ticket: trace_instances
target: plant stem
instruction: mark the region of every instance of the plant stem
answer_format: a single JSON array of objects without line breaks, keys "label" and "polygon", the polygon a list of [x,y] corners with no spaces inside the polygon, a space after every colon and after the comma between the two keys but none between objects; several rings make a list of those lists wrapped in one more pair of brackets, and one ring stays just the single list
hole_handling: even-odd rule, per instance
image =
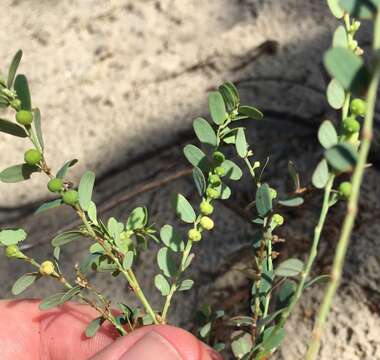
[{"label": "plant stem", "polygon": [[122,265],[119,259],[106,248],[103,239],[99,238],[92,228],[87,219],[86,215],[82,209],[76,208],[77,213],[85,225],[92,238],[96,241],[101,245],[102,245],[107,254],[117,266],[119,271],[124,275],[136,296],[139,298],[142,304],[147,312],[152,318],[155,324],[159,324],[160,323],[157,318],[157,316],[149,302],[146,297],[132,269],[125,270]]},{"label": "plant stem", "polygon": [[182,255],[181,263],[179,272],[176,276],[172,285],[170,289],[170,291],[166,298],[162,313],[162,323],[166,323],[168,311],[171,304],[171,302],[172,298],[178,287],[178,286],[177,282],[180,275],[185,269],[184,270],[185,263],[191,251],[193,244],[193,243],[190,239],[187,243]]},{"label": "plant stem", "polygon": [[[367,98],[367,110],[363,126],[362,141],[358,156],[357,164],[352,177],[352,192],[347,206],[347,210],[340,237],[335,254],[330,280],[321,305],[318,314],[314,328],[312,338],[306,358],[308,360],[316,359],[320,346],[320,341],[325,327],[327,316],[330,310],[333,298],[339,285],[345,260],[346,253],[357,213],[361,185],[373,134],[373,126],[374,112],[380,76],[380,64],[378,59],[376,59],[375,67],[369,88]],[[378,14],[375,21],[374,39],[373,48],[377,52],[380,47],[380,15]]]}]

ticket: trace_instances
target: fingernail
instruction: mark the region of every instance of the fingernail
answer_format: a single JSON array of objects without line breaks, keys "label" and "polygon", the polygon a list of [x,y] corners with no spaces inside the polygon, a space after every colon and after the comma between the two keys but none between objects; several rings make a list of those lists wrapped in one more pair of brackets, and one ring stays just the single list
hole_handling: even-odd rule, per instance
[{"label": "fingernail", "polygon": [[171,343],[162,336],[156,332],[152,331],[147,334],[133,345],[131,348],[120,357],[120,360],[142,360],[146,359],[165,360],[182,360],[182,359],[178,352],[171,344]]}]

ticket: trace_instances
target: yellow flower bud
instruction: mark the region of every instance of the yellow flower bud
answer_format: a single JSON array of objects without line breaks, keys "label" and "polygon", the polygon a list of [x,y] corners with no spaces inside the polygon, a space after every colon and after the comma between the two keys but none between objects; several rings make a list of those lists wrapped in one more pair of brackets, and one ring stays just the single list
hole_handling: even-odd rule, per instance
[{"label": "yellow flower bud", "polygon": [[203,229],[208,230],[212,230],[214,227],[214,222],[211,218],[207,216],[203,216],[200,220],[200,224]]}]

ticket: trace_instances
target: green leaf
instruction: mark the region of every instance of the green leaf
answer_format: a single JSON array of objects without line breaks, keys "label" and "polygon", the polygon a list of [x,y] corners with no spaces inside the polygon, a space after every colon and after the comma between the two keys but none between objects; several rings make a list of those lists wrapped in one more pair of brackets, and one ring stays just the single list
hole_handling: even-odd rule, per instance
[{"label": "green leaf", "polygon": [[325,159],[322,159],[317,166],[312,176],[312,183],[316,188],[321,189],[325,187],[327,183],[329,175],[329,170],[327,162]]},{"label": "green leaf", "polygon": [[254,325],[254,321],[252,317],[248,316],[235,316],[229,319],[229,323],[230,323],[234,326],[240,327],[241,326],[250,326]]},{"label": "green leaf", "polygon": [[206,173],[207,173],[210,167],[209,161],[208,160],[204,152],[195,146],[191,144],[189,144],[185,146],[183,151],[185,156],[190,163],[195,167],[199,167],[200,169]]},{"label": "green leaf", "polygon": [[282,310],[288,307],[292,299],[292,298],[296,291],[297,286],[295,282],[292,280],[288,279],[287,278],[283,284],[282,284],[276,300],[276,309],[282,309]]},{"label": "green leaf", "polygon": [[17,229],[15,230],[4,230],[0,231],[0,244],[5,245],[3,246],[15,245],[25,240],[27,236],[27,233],[22,229]]},{"label": "green leaf", "polygon": [[173,197],[173,205],[177,215],[179,216],[181,220],[187,223],[194,223],[196,219],[196,215],[194,210],[193,208],[186,198],[181,194],[177,194],[177,195]]},{"label": "green leaf", "polygon": [[130,269],[132,267],[134,258],[134,252],[132,251],[128,251],[125,255],[123,261],[123,268],[126,270]]},{"label": "green leaf", "polygon": [[41,213],[48,210],[59,207],[59,206],[63,204],[63,202],[61,198],[59,198],[45,203],[41,205],[36,209],[35,214]]},{"label": "green leaf", "polygon": [[245,132],[243,128],[239,128],[236,135],[236,142],[235,144],[238,155],[242,158],[245,158],[247,155],[248,150],[248,146],[245,135]]},{"label": "green leaf", "polygon": [[329,164],[337,171],[344,172],[352,170],[356,164],[357,160],[357,152],[354,146],[350,144],[345,143],[341,143],[336,145],[329,149],[325,153],[325,157]]},{"label": "green leaf", "polygon": [[327,70],[333,78],[334,78],[342,85],[344,89],[360,94],[365,92],[368,86],[370,79],[370,75],[364,64],[362,58],[356,55],[350,50],[340,47],[335,48],[331,48],[325,53],[324,60],[324,64]]},{"label": "green leaf", "polygon": [[14,123],[4,119],[0,119],[0,131],[6,133],[10,135],[16,136],[22,138],[24,138],[28,136],[28,135],[22,127]]},{"label": "green leaf", "polygon": [[283,206],[290,207],[297,207],[303,204],[304,203],[304,199],[301,197],[291,197],[293,198],[282,199],[284,200],[279,200],[278,203]]},{"label": "green leaf", "polygon": [[194,167],[192,171],[192,176],[198,192],[201,197],[205,192],[207,186],[205,178],[202,171],[197,167]]},{"label": "green leaf", "polygon": [[59,292],[61,293],[54,294],[43,299],[39,305],[39,309],[42,311],[48,310],[62,304],[62,297],[66,294],[63,292]]},{"label": "green leaf", "polygon": [[327,88],[327,99],[330,106],[335,109],[338,110],[342,108],[345,100],[345,92],[343,88],[336,79],[332,79],[329,84]]},{"label": "green leaf", "polygon": [[329,149],[330,148],[338,143],[338,136],[334,126],[329,120],[328,120],[323,121],[323,122],[319,128],[318,133],[318,137],[319,141],[321,144],[325,149]]},{"label": "green leaf", "polygon": [[14,56],[11,63],[8,73],[7,86],[10,90],[11,89],[14,81],[14,79],[22,57],[22,50],[18,50],[16,54]]},{"label": "green leaf", "polygon": [[328,282],[328,280],[332,277],[329,275],[320,275],[312,279],[307,281],[304,286],[304,289],[306,289],[314,285],[315,284],[322,284]]},{"label": "green leaf", "polygon": [[66,175],[68,168],[73,166],[79,161],[76,159],[72,159],[74,160],[67,161],[57,173],[56,176],[58,178],[63,179]]},{"label": "green leaf", "polygon": [[190,279],[186,279],[182,281],[178,289],[178,291],[186,291],[191,289],[194,283],[194,281]]},{"label": "green leaf", "polygon": [[343,25],[339,25],[337,29],[335,31],[333,37],[333,44],[332,42],[333,47],[340,47],[347,48],[348,46],[347,36],[347,32],[344,26]]},{"label": "green leaf", "polygon": [[148,219],[148,215],[146,207],[136,207],[130,214],[128,218],[127,223],[126,225],[128,230],[132,230],[139,229],[143,228],[147,223]]},{"label": "green leaf", "polygon": [[29,179],[33,173],[41,171],[39,167],[31,165],[25,164],[18,164],[5,169],[0,173],[0,180],[5,183],[15,183],[23,181]]},{"label": "green leaf", "polygon": [[121,233],[123,232],[124,228],[124,224],[120,222],[118,222],[114,217],[110,217],[107,224],[108,231],[112,238],[116,240],[119,239]]},{"label": "green leaf", "polygon": [[292,258],[286,260],[279,264],[279,265],[275,270],[275,275],[278,276],[287,277],[291,277],[299,275],[303,270],[304,266],[303,262],[298,259]]},{"label": "green leaf", "polygon": [[200,142],[215,147],[217,144],[217,137],[214,130],[207,120],[206,120],[202,118],[196,118],[193,123],[193,127],[196,135]]},{"label": "green leaf", "polygon": [[240,180],[241,176],[242,178],[243,173],[239,166],[232,161],[230,160],[225,160],[222,164],[221,166],[225,169],[226,177],[232,180],[236,180],[234,181]]},{"label": "green leaf", "polygon": [[41,114],[39,109],[38,108],[34,110],[34,121],[36,132],[37,138],[43,152],[44,148],[44,144],[42,132],[41,123]]},{"label": "green leaf", "polygon": [[207,323],[200,328],[199,332],[201,337],[204,338],[208,337],[210,333],[212,324],[213,323],[209,322]]},{"label": "green leaf", "polygon": [[29,273],[20,277],[14,284],[12,288],[12,294],[14,295],[18,295],[25,291],[28,287],[29,287],[39,278],[39,274],[37,273]]},{"label": "green leaf", "polygon": [[69,243],[73,241],[81,240],[84,236],[84,235],[81,231],[77,231],[73,230],[74,231],[68,231],[58,235],[54,237],[51,243],[53,247],[60,247]]},{"label": "green leaf", "polygon": [[89,218],[94,224],[98,224],[97,217],[97,210],[96,205],[92,200],[90,203],[89,209],[88,207],[87,213],[89,217]]},{"label": "green leaf", "polygon": [[32,111],[30,92],[29,88],[28,81],[25,75],[21,74],[16,77],[14,84],[14,88],[17,94],[17,95],[21,102],[21,108],[25,110]]},{"label": "green leaf", "polygon": [[233,84],[229,82],[227,82],[219,87],[218,89],[219,91],[222,95],[225,103],[227,107],[228,111],[232,111],[234,109],[238,106],[240,100],[239,97],[237,90]]},{"label": "green leaf", "polygon": [[335,17],[339,19],[343,17],[344,13],[344,12],[339,3],[339,0],[327,0],[327,3],[329,7],[331,12]]},{"label": "green leaf", "polygon": [[60,257],[61,249],[60,247],[55,247],[53,251],[53,255],[55,260],[58,262]]},{"label": "green leaf", "polygon": [[170,277],[174,276],[176,273],[176,266],[171,256],[170,251],[168,248],[164,247],[158,251],[157,256],[157,262],[159,267],[164,274],[165,276]]},{"label": "green leaf", "polygon": [[231,195],[231,191],[230,187],[223,183],[221,185],[221,194],[220,199],[223,200],[229,199]]},{"label": "green leaf", "polygon": [[96,318],[89,323],[85,331],[85,333],[86,337],[90,338],[94,336],[98,331],[101,327],[103,323],[106,320],[102,317],[97,317],[99,318]]},{"label": "green leaf", "polygon": [[174,252],[183,251],[184,247],[184,244],[182,239],[179,233],[176,232],[172,225],[165,224],[161,229],[160,232],[160,237],[163,243]]},{"label": "green leaf", "polygon": [[262,120],[264,116],[262,112],[259,110],[253,107],[249,106],[240,106],[238,112],[239,110],[239,114],[241,114],[247,116],[252,119],[257,120]]},{"label": "green leaf", "polygon": [[289,161],[288,164],[288,171],[292,181],[293,186],[295,191],[299,190],[301,186],[300,187],[300,182],[299,173],[295,165],[292,161]]},{"label": "green leaf", "polygon": [[161,293],[162,296],[166,296],[169,295],[170,291],[170,286],[168,280],[161,274],[157,274],[154,279],[154,283],[156,287]]},{"label": "green leaf", "polygon": [[82,177],[79,184],[78,191],[79,199],[79,203],[83,210],[87,211],[90,205],[92,196],[93,189],[95,181],[95,176],[94,172],[90,171],[86,171],[84,175]]},{"label": "green leaf", "polygon": [[379,4],[379,0],[339,0],[339,4],[342,9],[346,11],[356,19],[370,19],[374,18],[378,8]]},{"label": "green leaf", "polygon": [[242,359],[245,355],[249,354],[254,345],[252,341],[252,337],[248,332],[240,331],[240,330],[233,333],[231,340],[231,345],[232,351],[236,358],[238,359]]},{"label": "green leaf", "polygon": [[186,262],[185,260],[182,271],[186,270],[191,264],[195,256],[195,255],[196,254],[192,253],[186,258]]},{"label": "green leaf", "polygon": [[219,91],[215,91],[210,93],[208,99],[209,105],[209,109],[211,116],[211,117],[215,124],[219,125],[223,124],[226,119],[227,119],[227,115],[224,101],[222,96]]},{"label": "green leaf", "polygon": [[70,300],[81,292],[82,288],[82,287],[78,285],[70,289],[62,296],[61,301],[62,304]]},{"label": "green leaf", "polygon": [[256,193],[256,208],[258,213],[261,217],[265,217],[272,209],[272,199],[270,191],[270,187],[266,184],[262,184],[257,190]]},{"label": "green leaf", "polygon": [[285,337],[286,333],[284,328],[280,328],[276,333],[273,332],[275,328],[275,326],[274,326],[267,328],[264,332],[263,337],[263,341],[262,346],[265,350],[268,353],[275,349],[279,347],[283,341]]}]

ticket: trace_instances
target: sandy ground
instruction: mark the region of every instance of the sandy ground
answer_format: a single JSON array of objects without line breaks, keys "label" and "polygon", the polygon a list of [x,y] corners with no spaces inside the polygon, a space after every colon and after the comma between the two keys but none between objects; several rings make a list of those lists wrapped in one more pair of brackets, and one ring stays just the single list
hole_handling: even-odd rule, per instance
[{"label": "sandy ground", "polygon": [[[249,125],[249,132],[259,158],[272,153],[272,166],[268,174],[269,181],[285,191],[283,177],[288,159],[296,160],[307,180],[310,176],[310,164],[316,164],[319,155],[314,133],[325,116],[333,116],[324,99],[326,79],[321,66],[321,55],[329,43],[336,23],[328,13],[324,1],[280,0],[210,0],[157,0],[110,1],[88,0],[4,0],[0,3],[1,27],[8,30],[0,32],[1,66],[4,70],[17,48],[25,50],[21,69],[30,79],[34,105],[41,108],[49,164],[56,168],[68,159],[79,158],[80,162],[71,173],[76,180],[85,169],[94,169],[99,177],[96,195],[105,219],[112,214],[124,218],[135,204],[149,204],[149,209],[156,223],[175,222],[168,200],[172,191],[180,191],[195,200],[196,194],[188,178],[184,177],[139,194],[139,184],[151,184],[179,171],[186,165],[181,154],[181,146],[191,139],[190,123],[195,116],[206,113],[206,93],[226,79],[236,81],[245,101],[264,109],[269,125]],[[319,359],[351,360],[380,358],[379,278],[380,274],[379,230],[374,219],[379,213],[378,203],[380,178],[376,161],[366,180],[362,209],[345,272],[345,281],[336,299]],[[207,300],[218,304],[247,285],[229,268],[241,261],[247,245],[246,234],[251,227],[236,209],[243,208],[251,197],[248,184],[244,182],[237,188],[232,206],[221,205],[214,242],[202,242],[191,276],[199,283],[199,290],[175,301],[172,321],[187,325],[196,308]],[[14,185],[0,184],[0,225],[21,224],[31,232],[32,255],[43,258],[49,253],[41,244],[48,242],[55,232],[74,221],[68,210],[63,208],[44,216],[32,216],[33,208],[48,196],[37,175],[30,182]],[[301,359],[312,324],[311,319],[319,302],[322,289],[315,288],[306,295],[288,327],[288,338],[277,358],[286,360]],[[305,255],[319,203],[316,195],[303,209],[288,215],[292,223],[282,231],[288,240],[283,256]],[[322,245],[318,271],[327,272],[331,263],[331,249],[337,238],[343,208],[334,211]],[[19,162],[26,147],[24,143],[2,135],[0,143],[0,164],[2,168]],[[7,297],[14,278],[26,271],[23,266],[0,261],[1,297]],[[154,248],[142,260],[140,275],[145,286],[151,288],[150,279],[156,270],[152,265],[154,254]],[[101,276],[98,286],[117,299],[125,297],[126,289]],[[78,244],[64,253],[68,260],[66,271],[87,250],[88,244]],[[33,289],[27,294],[31,296],[50,294],[55,285],[47,284],[41,290]],[[161,300],[152,288],[151,295],[157,303]]]}]

